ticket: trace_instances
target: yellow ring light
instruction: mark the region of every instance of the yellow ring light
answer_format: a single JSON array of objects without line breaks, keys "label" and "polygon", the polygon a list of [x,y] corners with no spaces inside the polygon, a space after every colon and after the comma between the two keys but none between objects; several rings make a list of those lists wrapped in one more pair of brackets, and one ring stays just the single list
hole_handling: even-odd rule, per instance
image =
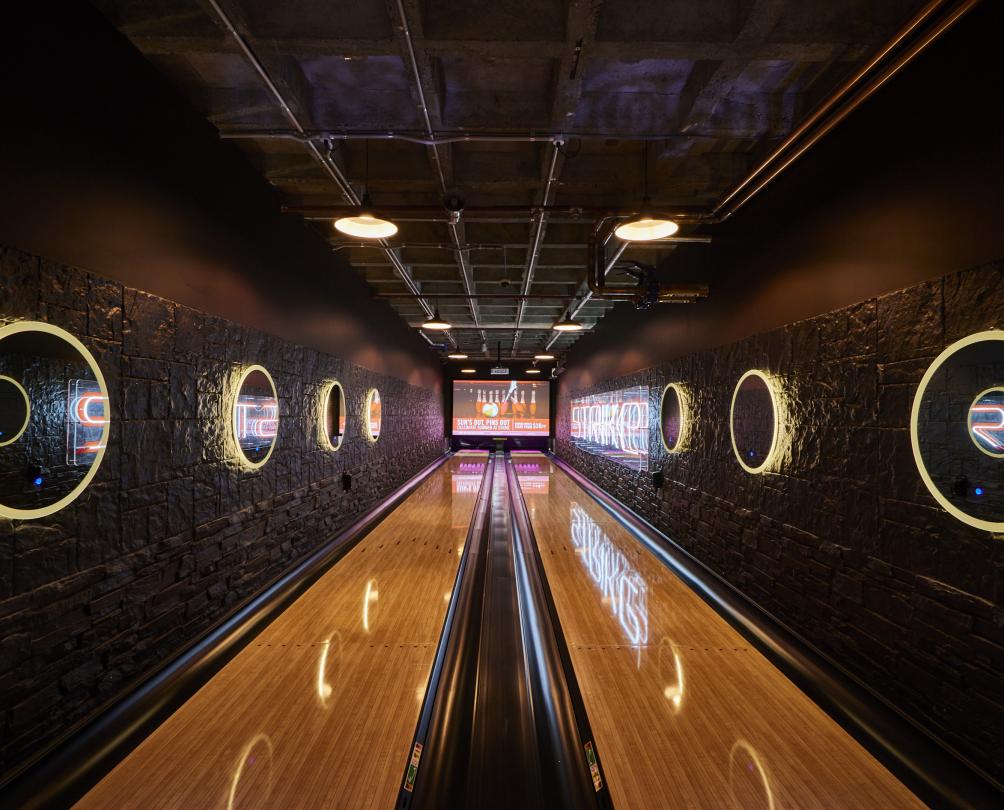
[{"label": "yellow ring light", "polygon": [[[343,445],[348,425],[348,414],[345,405],[347,401],[344,389],[339,381],[334,380],[328,382],[322,387],[318,411],[320,416],[318,426],[322,446],[331,451],[336,451]],[[342,432],[337,446],[331,442],[327,432],[327,421],[331,392],[336,386],[340,391],[346,426],[346,431]]]},{"label": "yellow ring light", "polygon": [[962,349],[974,344],[987,341],[1004,341],[1004,330],[989,330],[970,335],[950,345],[937,356],[922,378],[914,398],[910,421],[910,434],[912,450],[917,468],[925,485],[938,504],[954,517],[966,524],[979,529],[997,533],[1004,531],[1004,522],[996,522],[979,519],[967,514],[953,504],[941,493],[928,472],[920,451],[918,426],[920,410],[923,398],[929,384],[934,375],[949,358]]},{"label": "yellow ring light", "polygon": [[278,403],[278,397],[274,381],[267,369],[260,365],[251,365],[244,368],[237,380],[228,411],[228,416],[230,424],[230,436],[233,442],[236,459],[243,466],[250,470],[257,470],[264,466],[270,458],[275,447],[278,437],[278,428],[276,437],[272,441],[266,455],[259,461],[255,462],[250,460],[244,453],[241,447],[234,420],[234,409],[241,390],[245,381],[250,374],[257,371],[263,373],[270,385],[273,395]]},{"label": "yellow ring light", "polygon": [[38,519],[55,513],[66,507],[82,494],[97,472],[104,455],[110,430],[110,399],[105,379],[94,357],[79,339],[67,331],[45,322],[37,321],[17,321],[0,328],[0,342],[7,337],[24,332],[39,332],[55,336],[63,340],[75,349],[84,359],[94,376],[109,411],[101,435],[100,442],[93,461],[88,470],[74,489],[60,500],[41,508],[31,509],[19,509],[6,506],[0,503],[0,517],[23,520]]},{"label": "yellow ring light", "polygon": [[[382,433],[382,401],[378,389],[374,388],[367,393],[365,404],[365,433],[370,442],[374,443],[378,440],[380,431]],[[381,401],[381,417],[380,424],[377,435],[373,435],[372,424],[370,416],[374,397]]]},{"label": "yellow ring light", "polygon": [[[772,463],[778,444],[778,440],[781,426],[780,421],[778,400],[773,380],[766,373],[755,369],[750,369],[741,376],[735,387],[731,401],[729,425],[731,442],[734,453],[739,463],[743,469],[752,474],[758,474],[764,472]],[[750,467],[744,460],[736,444],[734,425],[734,411],[737,395],[744,381],[751,376],[759,377],[765,384],[769,393],[773,412],[774,423],[770,447],[763,462],[758,467]]]},{"label": "yellow ring light", "polygon": [[999,459],[1004,458],[1004,449],[999,453],[992,452],[980,444],[973,435],[973,428],[972,415],[973,407],[985,396],[992,393],[1000,393],[1004,394],[1004,386],[995,386],[985,390],[978,394],[970,405],[967,417],[967,428],[970,438],[976,447],[982,452],[991,457]]},{"label": "yellow ring light", "polygon": [[[659,433],[664,449],[669,453],[683,452],[690,429],[688,400],[685,387],[679,383],[673,382],[665,385],[660,399],[659,412]],[[663,423],[662,414],[665,397],[669,389],[675,389],[680,408],[680,431],[676,443],[672,449],[668,446],[663,429]]]},{"label": "yellow ring light", "polygon": [[30,421],[31,411],[30,401],[27,393],[23,386],[16,380],[6,375],[0,375],[0,381],[5,381],[16,387],[25,401],[26,413],[24,421],[18,432],[10,438],[4,441],[0,441],[0,447],[9,445],[17,441],[23,434],[27,428]]}]

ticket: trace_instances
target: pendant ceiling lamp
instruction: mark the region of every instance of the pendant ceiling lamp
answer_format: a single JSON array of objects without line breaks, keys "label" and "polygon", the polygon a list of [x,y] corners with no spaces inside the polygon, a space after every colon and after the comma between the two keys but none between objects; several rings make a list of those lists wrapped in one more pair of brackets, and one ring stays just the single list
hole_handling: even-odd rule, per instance
[{"label": "pendant ceiling lamp", "polygon": [[567,317],[562,320],[554,324],[552,328],[554,331],[565,332],[573,332],[583,330],[583,325],[579,322],[569,317]]},{"label": "pendant ceiling lamp", "polygon": [[646,143],[643,153],[643,177],[644,189],[642,207],[641,211],[635,216],[619,225],[614,232],[617,237],[625,241],[649,241],[668,237],[674,235],[679,229],[679,225],[674,221],[651,211],[650,199],[648,191],[648,147]]},{"label": "pendant ceiling lamp", "polygon": [[457,360],[461,360],[468,359],[468,355],[463,353],[452,353],[447,355],[449,359]]},{"label": "pendant ceiling lamp", "polygon": [[391,237],[398,232],[398,227],[392,222],[376,216],[372,213],[372,202],[368,191],[369,147],[367,139],[365,149],[365,165],[364,192],[359,213],[353,216],[341,217],[334,222],[334,227],[340,232],[350,236],[365,239],[382,239]]},{"label": "pendant ceiling lamp", "polygon": [[434,310],[433,315],[422,324],[422,328],[433,331],[446,331],[452,328],[452,324],[440,316],[438,309],[438,303]]}]

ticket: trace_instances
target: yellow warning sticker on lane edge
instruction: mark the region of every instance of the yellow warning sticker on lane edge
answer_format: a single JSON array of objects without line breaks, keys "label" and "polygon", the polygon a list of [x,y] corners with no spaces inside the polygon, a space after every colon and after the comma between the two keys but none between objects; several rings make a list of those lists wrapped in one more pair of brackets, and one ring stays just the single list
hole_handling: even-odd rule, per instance
[{"label": "yellow warning sticker on lane edge", "polygon": [[599,792],[603,786],[598,764],[592,742],[590,741],[585,744],[586,757],[594,787],[595,792]]},{"label": "yellow warning sticker on lane edge", "polygon": [[423,748],[421,743],[416,742],[413,751],[407,772],[404,788],[407,792],[412,792],[414,788],[421,755]]}]

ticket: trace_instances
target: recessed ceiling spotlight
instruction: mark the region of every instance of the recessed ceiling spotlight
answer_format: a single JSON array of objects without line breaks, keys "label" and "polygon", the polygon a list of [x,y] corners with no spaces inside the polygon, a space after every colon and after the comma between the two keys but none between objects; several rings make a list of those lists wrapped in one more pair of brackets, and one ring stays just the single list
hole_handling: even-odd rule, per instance
[{"label": "recessed ceiling spotlight", "polygon": [[448,359],[459,360],[468,359],[468,355],[463,353],[452,353],[447,355]]},{"label": "recessed ceiling spotlight", "polygon": [[569,317],[567,317],[553,325],[552,329],[561,332],[569,332],[580,331],[584,328],[582,324]]}]

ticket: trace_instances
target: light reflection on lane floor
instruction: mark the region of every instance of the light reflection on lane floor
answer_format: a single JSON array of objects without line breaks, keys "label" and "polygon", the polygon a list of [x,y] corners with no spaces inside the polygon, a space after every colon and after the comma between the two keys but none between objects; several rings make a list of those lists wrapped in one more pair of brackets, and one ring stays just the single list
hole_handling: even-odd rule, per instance
[{"label": "light reflection on lane floor", "polygon": [[547,495],[535,493],[536,484],[523,492],[615,805],[633,808],[706,807],[710,808],[841,807],[922,807],[915,797],[584,492],[545,457],[522,456],[518,476],[548,476]]}]

